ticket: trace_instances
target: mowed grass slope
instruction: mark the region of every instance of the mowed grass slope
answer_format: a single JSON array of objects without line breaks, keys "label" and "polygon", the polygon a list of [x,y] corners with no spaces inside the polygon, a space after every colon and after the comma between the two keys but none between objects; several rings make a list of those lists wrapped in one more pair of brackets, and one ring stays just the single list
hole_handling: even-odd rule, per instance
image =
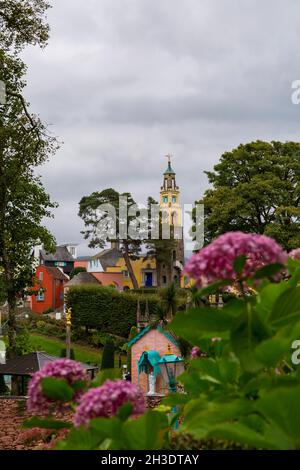
[{"label": "mowed grass slope", "polygon": [[[51,355],[60,357],[61,351],[65,346],[65,342],[59,339],[37,334],[30,333],[30,340],[32,344],[36,350],[43,351]],[[102,351],[91,347],[78,345],[73,343],[72,345],[75,355],[75,360],[86,363],[88,362],[97,364],[101,364]]]}]

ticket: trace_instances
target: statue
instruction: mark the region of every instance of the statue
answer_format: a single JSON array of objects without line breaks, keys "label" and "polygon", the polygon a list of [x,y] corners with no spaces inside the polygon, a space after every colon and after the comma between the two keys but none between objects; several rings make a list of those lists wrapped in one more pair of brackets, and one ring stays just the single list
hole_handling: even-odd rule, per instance
[{"label": "statue", "polygon": [[149,373],[148,378],[149,386],[149,390],[147,394],[149,396],[156,395],[156,389],[155,391],[156,385],[156,378],[153,371]]},{"label": "statue", "polygon": [[66,314],[66,322],[67,326],[71,326],[72,314],[72,309],[71,307],[67,309]]}]

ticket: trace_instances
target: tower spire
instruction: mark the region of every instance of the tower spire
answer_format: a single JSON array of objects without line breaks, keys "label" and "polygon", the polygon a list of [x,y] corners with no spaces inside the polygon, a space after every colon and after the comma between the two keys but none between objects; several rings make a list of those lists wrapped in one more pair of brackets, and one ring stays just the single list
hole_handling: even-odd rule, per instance
[{"label": "tower spire", "polygon": [[164,157],[168,159],[168,165],[166,171],[164,172],[165,176],[167,174],[171,175],[175,175],[175,171],[172,169],[171,164],[171,159],[172,155],[170,154],[166,154],[168,155],[164,155],[166,156]]}]

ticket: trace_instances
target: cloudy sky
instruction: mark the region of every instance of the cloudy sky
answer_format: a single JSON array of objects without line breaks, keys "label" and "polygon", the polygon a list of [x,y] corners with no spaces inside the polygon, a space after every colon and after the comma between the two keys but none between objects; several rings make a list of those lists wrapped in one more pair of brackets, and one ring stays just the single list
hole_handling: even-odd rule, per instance
[{"label": "cloudy sky", "polygon": [[166,164],[165,153],[174,154],[173,163],[185,204],[199,199],[208,185],[204,170],[210,170],[224,151],[255,139],[300,140],[300,107],[291,103],[291,83],[300,77],[300,0],[163,0],[52,0],[53,7],[48,16],[51,27],[51,37],[47,49],[28,48],[23,55],[29,68],[26,96],[31,102],[33,111],[38,113],[64,143],[57,155],[41,169],[44,184],[54,200],[59,203],[54,220],[48,223],[58,242],[79,242],[81,255],[87,252],[80,233],[83,225],[77,215],[80,197],[111,186],[120,191],[130,191],[138,202],[144,202],[149,194],[157,198]]}]

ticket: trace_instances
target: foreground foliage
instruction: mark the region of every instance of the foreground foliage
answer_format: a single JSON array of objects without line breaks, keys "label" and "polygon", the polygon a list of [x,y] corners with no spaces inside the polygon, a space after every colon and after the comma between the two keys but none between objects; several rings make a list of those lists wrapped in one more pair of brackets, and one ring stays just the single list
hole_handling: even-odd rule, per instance
[{"label": "foreground foliage", "polygon": [[[42,421],[34,417],[27,425],[51,428],[64,427],[70,429],[67,438],[58,444],[58,449],[174,449],[174,436],[181,447],[183,442],[199,442],[202,448],[228,448],[228,443],[235,448],[278,449],[300,449],[300,420],[298,411],[300,406],[300,370],[294,363],[300,355],[293,348],[300,335],[300,262],[288,259],[289,275],[279,283],[270,280],[282,267],[277,264],[264,267],[258,270],[251,279],[240,279],[241,284],[253,289],[252,294],[246,293],[227,302],[224,308],[198,307],[176,315],[170,325],[173,331],[202,351],[202,357],[190,360],[187,369],[179,379],[184,387],[184,393],[170,394],[157,409],[148,411],[140,417],[132,417],[132,404],[125,402],[111,418],[96,418],[91,420],[87,426],[76,428],[71,424],[47,419]],[[70,385],[63,381],[52,378],[43,385],[44,391],[50,398],[69,403],[78,392],[78,384]],[[105,371],[86,387],[98,387],[109,378],[115,378],[110,371]],[[217,290],[217,284],[201,289],[196,295],[200,299]],[[237,277],[241,276],[246,259],[242,257],[235,262]],[[181,424],[175,435],[174,424],[179,416]],[[177,409],[176,415],[170,411],[175,405]]]}]

